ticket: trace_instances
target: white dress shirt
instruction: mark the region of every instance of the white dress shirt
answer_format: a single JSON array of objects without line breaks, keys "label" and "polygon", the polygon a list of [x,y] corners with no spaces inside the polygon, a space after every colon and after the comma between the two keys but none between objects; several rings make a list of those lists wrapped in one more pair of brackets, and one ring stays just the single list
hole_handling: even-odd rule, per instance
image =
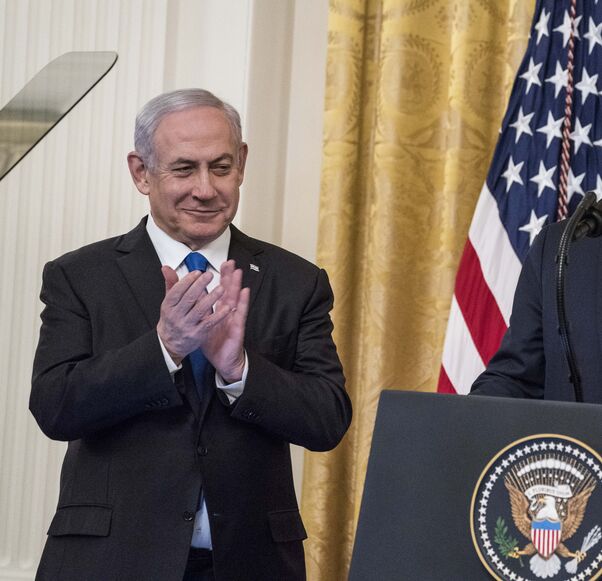
[{"label": "white dress shirt", "polygon": [[[153,216],[149,214],[146,229],[161,263],[174,269],[180,279],[189,272],[184,262],[185,257],[192,251],[186,245],[173,239],[156,225]],[[220,265],[227,260],[231,235],[230,228],[226,229],[219,237],[198,250],[208,261],[208,269],[213,273],[214,277],[207,286],[207,290],[210,291],[217,287],[220,281]],[[212,549],[208,515],[204,497],[201,495],[200,507],[196,514],[194,529],[191,546]],[[215,372],[216,387],[225,393],[231,404],[242,394],[248,371],[248,360],[245,352],[245,364],[241,381],[230,384],[226,384],[221,376]],[[166,364],[172,376],[183,366],[174,362],[159,337],[161,347]]]}]

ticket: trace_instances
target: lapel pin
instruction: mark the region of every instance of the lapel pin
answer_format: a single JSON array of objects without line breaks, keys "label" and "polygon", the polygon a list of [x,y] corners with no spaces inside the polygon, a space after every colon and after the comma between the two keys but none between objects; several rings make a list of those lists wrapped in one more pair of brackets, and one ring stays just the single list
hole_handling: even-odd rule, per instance
[{"label": "lapel pin", "polygon": [[250,264],[250,269],[254,271],[259,272],[260,268],[256,265],[254,264]]}]

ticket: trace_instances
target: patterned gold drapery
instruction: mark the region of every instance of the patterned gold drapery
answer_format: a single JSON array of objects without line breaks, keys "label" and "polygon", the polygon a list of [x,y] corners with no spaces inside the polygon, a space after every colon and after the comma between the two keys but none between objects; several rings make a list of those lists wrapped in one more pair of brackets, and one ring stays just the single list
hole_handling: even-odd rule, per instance
[{"label": "patterned gold drapery", "polygon": [[306,544],[308,577],[312,581],[336,581],[347,577],[379,394],[382,389],[434,390],[457,266],[475,204],[489,165],[514,76],[525,49],[535,0],[330,0],[326,99],[318,262],[328,270],[335,293],[335,337],[343,362],[354,407],[354,419],[348,435],[335,451],[327,454],[306,453],[302,508],[310,538]]}]

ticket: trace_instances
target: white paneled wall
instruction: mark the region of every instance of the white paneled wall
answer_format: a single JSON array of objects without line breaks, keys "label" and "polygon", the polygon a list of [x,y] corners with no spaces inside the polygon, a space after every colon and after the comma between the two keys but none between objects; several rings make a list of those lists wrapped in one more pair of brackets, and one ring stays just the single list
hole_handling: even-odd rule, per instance
[{"label": "white paneled wall", "polygon": [[[243,117],[243,130],[250,147],[250,159],[237,222],[247,233],[282,245],[313,260],[315,253],[326,41],[327,0],[25,0],[0,0],[0,108],[52,58],[73,50],[109,50],[119,52],[119,62],[97,86],[0,184],[0,580],[32,579],[57,497],[60,466],[65,445],[46,440],[27,411],[32,360],[38,334],[40,303],[38,297],[43,265],[50,259],[86,243],[130,230],[146,212],[146,201],[131,184],[124,157],[131,148],[135,113],[146,100],[165,90],[191,86],[208,88],[238,108]],[[295,472],[299,483],[302,454],[295,450]]]}]

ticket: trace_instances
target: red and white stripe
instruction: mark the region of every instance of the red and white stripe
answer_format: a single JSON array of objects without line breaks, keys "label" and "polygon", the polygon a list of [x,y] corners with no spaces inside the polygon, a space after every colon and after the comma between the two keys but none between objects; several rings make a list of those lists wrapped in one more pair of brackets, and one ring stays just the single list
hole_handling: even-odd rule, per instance
[{"label": "red and white stripe", "polygon": [[483,370],[499,346],[509,321],[514,293],[521,268],[521,263],[513,249],[500,219],[498,206],[485,183],[479,198],[457,275],[444,346],[438,392],[467,394],[473,382]]},{"label": "red and white stripe", "polygon": [[560,541],[562,529],[553,530],[545,529],[539,529],[531,528],[531,539],[536,549],[540,555],[546,559],[550,557],[555,551]]}]

